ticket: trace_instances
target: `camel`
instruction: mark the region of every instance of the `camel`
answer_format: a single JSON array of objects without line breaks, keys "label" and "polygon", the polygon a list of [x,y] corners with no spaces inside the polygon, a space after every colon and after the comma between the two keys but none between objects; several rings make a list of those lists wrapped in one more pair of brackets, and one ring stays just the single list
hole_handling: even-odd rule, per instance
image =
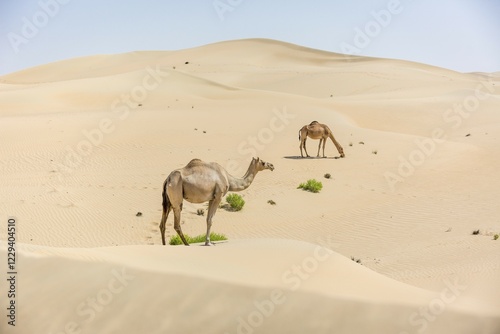
[{"label": "camel", "polygon": [[222,199],[228,191],[238,192],[248,188],[253,181],[256,174],[260,171],[268,169],[274,171],[274,166],[270,163],[265,162],[257,158],[253,158],[245,175],[241,178],[236,178],[232,176],[221,166],[214,162],[207,163],[199,159],[192,159],[185,167],[172,171],[164,182],[162,195],[163,199],[163,211],[160,225],[160,229],[163,245],[165,245],[165,224],[170,211],[173,210],[174,214],[174,228],[184,244],[189,247],[189,245],[181,229],[180,222],[183,199],[193,203],[200,203],[209,202],[206,223],[207,221],[207,228],[205,246],[213,245],[210,240],[210,231],[212,224],[212,219]]},{"label": "camel", "polygon": [[318,149],[317,158],[319,155],[321,144],[323,144],[323,158],[325,158],[325,147],[327,138],[330,138],[336,147],[342,158],[345,157],[342,146],[338,143],[334,137],[332,132],[327,125],[318,123],[317,121],[313,121],[308,125],[303,126],[299,131],[299,136],[301,156],[304,158],[302,148],[304,148],[307,157],[309,157],[306,148],[306,140],[308,136],[312,139],[320,139]]}]

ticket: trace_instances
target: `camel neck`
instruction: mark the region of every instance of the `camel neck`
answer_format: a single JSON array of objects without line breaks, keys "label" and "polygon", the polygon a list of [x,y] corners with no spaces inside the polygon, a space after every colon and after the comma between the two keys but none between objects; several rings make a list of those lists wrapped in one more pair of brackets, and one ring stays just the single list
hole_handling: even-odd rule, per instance
[{"label": "camel neck", "polygon": [[339,153],[342,153],[343,152],[343,148],[342,147],[336,140],[332,133],[330,133],[329,136],[332,141],[336,147]]},{"label": "camel neck", "polygon": [[228,175],[229,187],[229,191],[234,191],[236,192],[244,190],[250,186],[253,181],[254,178],[256,173],[254,164],[252,163],[251,163],[247,171],[243,177],[241,178],[236,178],[230,175]]}]

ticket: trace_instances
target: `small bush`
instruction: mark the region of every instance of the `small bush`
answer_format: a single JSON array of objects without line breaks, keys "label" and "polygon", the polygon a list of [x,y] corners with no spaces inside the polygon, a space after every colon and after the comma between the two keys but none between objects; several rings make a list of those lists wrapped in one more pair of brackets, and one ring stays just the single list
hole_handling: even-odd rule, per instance
[{"label": "small bush", "polygon": [[309,179],[307,182],[303,183],[301,183],[298,187],[298,189],[302,189],[306,191],[309,191],[314,193],[318,193],[322,188],[322,183],[314,179]]},{"label": "small bush", "polygon": [[500,236],[498,235],[500,234],[495,234],[493,238],[494,240],[498,240]]},{"label": "small bush", "polygon": [[359,259],[357,259],[352,256],[351,255],[351,260],[359,264],[363,264],[361,263],[361,259],[357,258]]},{"label": "small bush", "polygon": [[[195,237],[191,237],[185,234],[184,235],[188,243],[198,243],[205,242],[205,239],[206,235],[199,235]],[[210,240],[213,241],[220,241],[227,240],[227,237],[223,234],[214,233],[210,233]],[[169,245],[183,245],[182,241],[178,235],[176,235],[171,237],[169,241]]]},{"label": "small bush", "polygon": [[237,194],[229,194],[226,198],[226,202],[230,205],[231,209],[235,211],[240,211],[243,207],[245,203],[245,202],[241,196]]},{"label": "small bush", "polygon": [[331,178],[331,174],[327,173],[325,175],[324,173],[324,177],[327,179],[330,179]]},{"label": "small bush", "polygon": [[272,200],[268,200],[267,204],[268,203],[272,205],[276,205],[276,202]]},{"label": "small bush", "polygon": [[197,210],[197,215],[202,216],[204,216],[205,211],[203,210],[205,209],[201,209],[201,208]]},{"label": "small bush", "polygon": [[474,230],[472,233],[472,235],[479,235],[480,234],[480,230],[478,229],[479,230]]}]

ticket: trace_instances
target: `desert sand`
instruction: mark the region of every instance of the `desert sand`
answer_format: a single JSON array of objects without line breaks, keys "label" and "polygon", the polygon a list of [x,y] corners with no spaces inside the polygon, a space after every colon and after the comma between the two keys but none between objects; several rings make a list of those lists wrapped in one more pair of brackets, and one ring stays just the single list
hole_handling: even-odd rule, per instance
[{"label": "desert sand", "polygon": [[[493,238],[500,233],[500,179],[495,175],[500,167],[500,73],[461,73],[408,61],[347,56],[270,40],[254,39],[218,43],[180,51],[146,51],[78,58],[44,65],[0,77],[0,185],[3,220],[0,230],[0,264],[8,279],[8,217],[16,220],[16,297],[2,300],[0,333],[493,333],[500,333],[500,241]],[[162,183],[170,172],[187,164],[193,158],[218,162],[234,176],[242,176],[253,156],[272,163],[276,170],[260,172],[249,188],[240,193],[247,202],[241,212],[217,210],[212,231],[225,234],[229,239],[212,247],[162,246],[159,230]],[[331,140],[326,143],[327,158],[300,158],[298,129],[314,120],[329,125],[347,156],[341,160]],[[207,205],[183,203],[182,230],[192,236],[206,233],[205,219],[196,212]],[[297,189],[298,184],[314,177],[324,185],[319,194]],[[16,300],[16,326],[8,325],[9,300]],[[308,154],[316,156],[318,141],[307,140]],[[167,223],[167,237],[175,235],[172,213]],[[0,288],[3,297],[9,289],[9,282],[3,277]]]}]

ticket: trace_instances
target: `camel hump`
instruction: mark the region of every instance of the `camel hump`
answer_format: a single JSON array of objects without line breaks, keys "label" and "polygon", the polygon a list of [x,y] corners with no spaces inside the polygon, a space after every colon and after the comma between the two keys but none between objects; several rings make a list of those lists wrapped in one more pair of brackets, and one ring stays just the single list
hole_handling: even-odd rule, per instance
[{"label": "camel hump", "polygon": [[313,121],[308,125],[312,125],[319,124],[319,122],[317,121]]},{"label": "camel hump", "polygon": [[204,162],[200,159],[194,158],[196,159],[193,159],[186,165],[190,167],[199,165],[203,163]]}]

